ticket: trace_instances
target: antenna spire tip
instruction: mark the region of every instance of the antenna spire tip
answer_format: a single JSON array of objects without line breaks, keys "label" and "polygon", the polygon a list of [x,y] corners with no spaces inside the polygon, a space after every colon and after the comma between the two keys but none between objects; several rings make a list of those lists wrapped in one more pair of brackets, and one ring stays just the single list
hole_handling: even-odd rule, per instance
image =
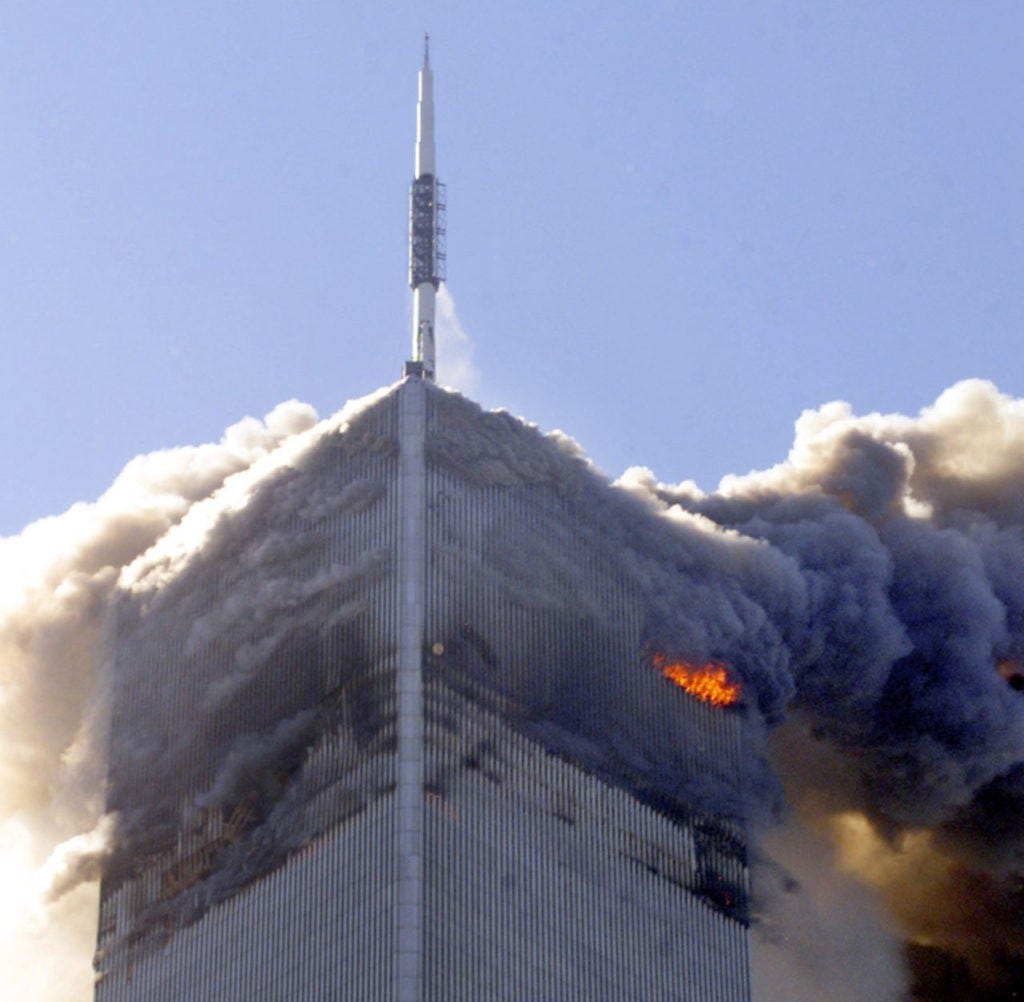
[{"label": "antenna spire tip", "polygon": [[429,32],[424,32],[424,57],[423,68],[429,68]]}]

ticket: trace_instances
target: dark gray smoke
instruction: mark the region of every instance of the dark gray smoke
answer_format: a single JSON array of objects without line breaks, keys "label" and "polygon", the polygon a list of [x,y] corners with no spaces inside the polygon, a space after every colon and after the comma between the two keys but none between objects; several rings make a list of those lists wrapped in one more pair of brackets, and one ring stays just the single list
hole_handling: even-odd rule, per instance
[{"label": "dark gray smoke", "polygon": [[[882,890],[910,937],[965,957],[976,978],[997,982],[1019,970],[1024,934],[1021,916],[1024,839],[1024,700],[1018,677],[1024,642],[1024,404],[1000,395],[992,385],[974,380],[956,385],[916,419],[877,415],[856,419],[843,404],[804,414],[789,461],[763,473],[727,479],[715,493],[655,484],[643,471],[632,471],[626,481],[666,506],[710,518],[718,526],[767,543],[795,562],[806,584],[807,614],[804,622],[778,623],[790,646],[793,689],[787,728],[800,753],[779,757],[791,799],[820,828],[838,825],[833,833],[851,868]],[[857,858],[857,841],[874,846],[867,858]]]}]

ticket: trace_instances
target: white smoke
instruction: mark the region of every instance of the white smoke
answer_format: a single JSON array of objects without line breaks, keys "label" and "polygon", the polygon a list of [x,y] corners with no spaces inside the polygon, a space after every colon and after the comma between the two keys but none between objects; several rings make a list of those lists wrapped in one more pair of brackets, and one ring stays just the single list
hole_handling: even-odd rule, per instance
[{"label": "white smoke", "polygon": [[51,851],[40,873],[47,901],[57,901],[80,884],[94,882],[100,878],[102,864],[109,854],[114,838],[117,819],[115,815],[104,814],[93,829],[71,837],[58,845]]},{"label": "white smoke", "polygon": [[440,384],[452,387],[470,396],[478,390],[480,383],[480,372],[474,361],[475,345],[458,317],[454,300],[446,284],[441,284],[437,294],[437,379]]},{"label": "white smoke", "polygon": [[862,883],[842,870],[832,844],[794,817],[765,836],[752,869],[756,909],[761,910],[751,932],[753,1002],[901,1002],[905,997],[907,977],[898,930],[882,904]]}]

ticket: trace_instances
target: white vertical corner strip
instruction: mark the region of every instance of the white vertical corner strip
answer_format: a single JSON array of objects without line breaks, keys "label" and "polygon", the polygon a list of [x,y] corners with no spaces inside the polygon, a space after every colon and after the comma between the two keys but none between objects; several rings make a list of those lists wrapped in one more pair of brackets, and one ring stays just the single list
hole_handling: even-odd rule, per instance
[{"label": "white vertical corner strip", "polygon": [[435,174],[434,106],[433,101],[432,72],[426,64],[418,73],[417,133],[415,168],[417,177]]},{"label": "white vertical corner strip", "polygon": [[424,742],[422,659],[425,623],[426,509],[426,477],[424,453],[426,422],[426,388],[422,379],[409,377],[399,389],[399,524],[398,557],[399,589],[398,662],[396,682],[397,737],[395,928],[395,989],[393,997],[397,1002],[418,1002],[422,999],[424,911],[424,802],[423,798]]}]

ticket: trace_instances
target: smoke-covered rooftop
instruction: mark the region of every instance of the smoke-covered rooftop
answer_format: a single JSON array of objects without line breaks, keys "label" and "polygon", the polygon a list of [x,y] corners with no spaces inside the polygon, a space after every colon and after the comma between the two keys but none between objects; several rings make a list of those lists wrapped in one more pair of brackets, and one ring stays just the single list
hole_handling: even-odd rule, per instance
[{"label": "smoke-covered rooftop", "polygon": [[[543,436],[507,414],[484,414],[466,400],[436,391],[445,431],[432,445],[436,464],[479,485],[547,484],[589,518],[595,551],[625,567],[645,609],[640,644],[675,659],[725,662],[742,685],[751,761],[768,763],[742,791],[744,815],[758,834],[754,931],[761,982],[821,991],[831,969],[838,998],[896,997],[909,976],[897,942],[914,941],[918,979],[946,963],[967,983],[1012,983],[1024,953],[1019,915],[1024,777],[1024,567],[1020,499],[1024,405],[975,380],[954,386],[915,419],[891,414],[857,417],[839,403],[802,415],[790,457],[769,471],[728,479],[713,493],[659,483],[645,470],[629,470],[612,492],[565,436]],[[157,454],[133,461],[103,497],[2,541],[6,566],[22,569],[4,593],[4,834],[26,861],[40,863],[54,845],[45,872],[58,909],[73,900],[126,830],[126,818],[102,818],[102,767],[97,764],[108,674],[104,642],[111,609],[128,603],[144,613],[180,603],[192,625],[180,638],[185,650],[217,636],[235,638],[237,673],[206,693],[211,708],[230,702],[248,669],[281,642],[274,626],[298,605],[316,612],[321,594],[337,610],[382,568],[372,562],[332,567],[315,557],[317,519],[379,504],[379,489],[368,476],[337,493],[317,490],[316,468],[388,394],[384,391],[323,422],[295,403],[231,429],[220,444]],[[543,559],[542,541],[527,538],[524,551],[499,554],[503,587],[529,589],[530,601],[570,602],[599,623],[602,610],[587,586],[588,569]],[[204,796],[226,795],[264,753],[238,735],[224,744],[225,755]],[[317,714],[297,705],[272,737],[278,749],[302,744]],[[203,592],[181,586],[224,574],[239,600],[203,614]],[[816,915],[835,911],[858,939],[843,949]],[[385,455],[389,443],[367,430],[361,444]],[[303,574],[276,572],[299,553]],[[571,732],[571,719],[534,724]]]}]

